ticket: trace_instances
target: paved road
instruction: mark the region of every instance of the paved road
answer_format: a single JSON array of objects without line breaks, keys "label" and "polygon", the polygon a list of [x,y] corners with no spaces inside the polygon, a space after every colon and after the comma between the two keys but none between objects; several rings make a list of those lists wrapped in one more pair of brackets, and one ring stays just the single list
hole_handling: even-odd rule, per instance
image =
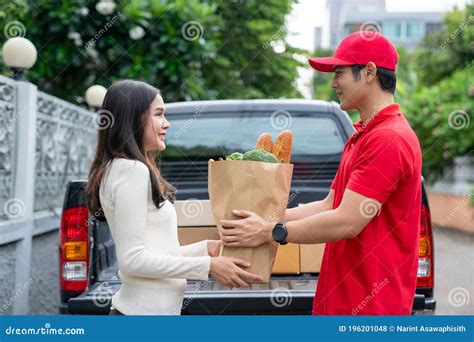
[{"label": "paved road", "polygon": [[449,229],[439,227],[435,227],[434,232],[435,258],[435,296],[437,300],[437,304],[436,315],[474,315],[474,234],[469,234]]}]

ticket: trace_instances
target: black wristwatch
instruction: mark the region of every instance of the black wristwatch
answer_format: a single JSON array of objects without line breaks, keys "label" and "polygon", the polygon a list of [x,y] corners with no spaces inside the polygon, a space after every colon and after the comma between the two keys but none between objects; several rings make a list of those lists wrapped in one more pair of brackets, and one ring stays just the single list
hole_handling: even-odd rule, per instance
[{"label": "black wristwatch", "polygon": [[288,232],[284,221],[281,221],[277,223],[273,229],[272,233],[274,240],[280,244],[281,245],[286,245],[287,243],[286,239],[288,234]]}]

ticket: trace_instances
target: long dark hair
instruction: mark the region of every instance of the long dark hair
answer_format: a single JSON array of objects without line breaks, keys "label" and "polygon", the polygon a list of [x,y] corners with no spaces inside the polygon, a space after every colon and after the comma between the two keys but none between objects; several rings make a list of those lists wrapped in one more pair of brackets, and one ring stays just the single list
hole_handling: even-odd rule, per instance
[{"label": "long dark hair", "polygon": [[145,152],[144,145],[144,132],[149,116],[149,107],[160,91],[154,87],[144,82],[132,80],[122,80],[113,83],[106,93],[99,115],[98,141],[94,158],[91,165],[85,191],[87,206],[95,218],[104,218],[103,209],[100,202],[99,193],[100,184],[107,170],[108,164],[115,158],[124,158],[143,162],[149,169],[151,182],[152,198],[157,208],[161,208],[163,202],[167,199],[174,203],[176,189],[162,177],[156,163],[156,155],[154,151]]}]

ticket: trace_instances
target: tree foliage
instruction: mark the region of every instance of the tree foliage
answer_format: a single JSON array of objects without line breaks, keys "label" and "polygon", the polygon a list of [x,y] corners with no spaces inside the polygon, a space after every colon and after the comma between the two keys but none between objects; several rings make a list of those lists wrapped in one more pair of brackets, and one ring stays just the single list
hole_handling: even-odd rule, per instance
[{"label": "tree foliage", "polygon": [[[25,28],[24,35],[36,45],[38,52],[37,64],[28,72],[28,79],[44,90],[60,97],[73,101],[92,84],[110,85],[115,79],[130,78],[144,80],[156,86],[162,90],[167,101],[189,100],[193,99],[294,97],[300,95],[296,89],[297,62],[293,55],[302,52],[284,43],[286,38],[285,15],[289,13],[294,0],[249,1],[149,0],[132,0],[117,2],[115,10],[108,14],[102,14],[96,9],[97,1],[49,1],[16,0],[2,5],[0,12],[1,28],[18,20]],[[1,64],[1,74],[12,75],[6,66]],[[273,48],[278,44],[285,46],[283,53]]]}]

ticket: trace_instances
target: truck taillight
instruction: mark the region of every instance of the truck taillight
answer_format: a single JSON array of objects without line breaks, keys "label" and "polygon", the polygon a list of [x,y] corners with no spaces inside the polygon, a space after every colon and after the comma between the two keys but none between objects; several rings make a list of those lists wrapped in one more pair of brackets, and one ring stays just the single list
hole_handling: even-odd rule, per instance
[{"label": "truck taillight", "polygon": [[434,284],[434,266],[433,239],[431,221],[429,208],[426,204],[422,204],[421,208],[420,223],[420,235],[419,254],[417,287],[424,287],[433,288]]},{"label": "truck taillight", "polygon": [[87,286],[89,257],[88,252],[88,211],[87,207],[81,206],[67,209],[63,212],[61,221],[60,234],[60,251],[59,255],[60,279],[60,286],[63,291],[84,291]]}]

